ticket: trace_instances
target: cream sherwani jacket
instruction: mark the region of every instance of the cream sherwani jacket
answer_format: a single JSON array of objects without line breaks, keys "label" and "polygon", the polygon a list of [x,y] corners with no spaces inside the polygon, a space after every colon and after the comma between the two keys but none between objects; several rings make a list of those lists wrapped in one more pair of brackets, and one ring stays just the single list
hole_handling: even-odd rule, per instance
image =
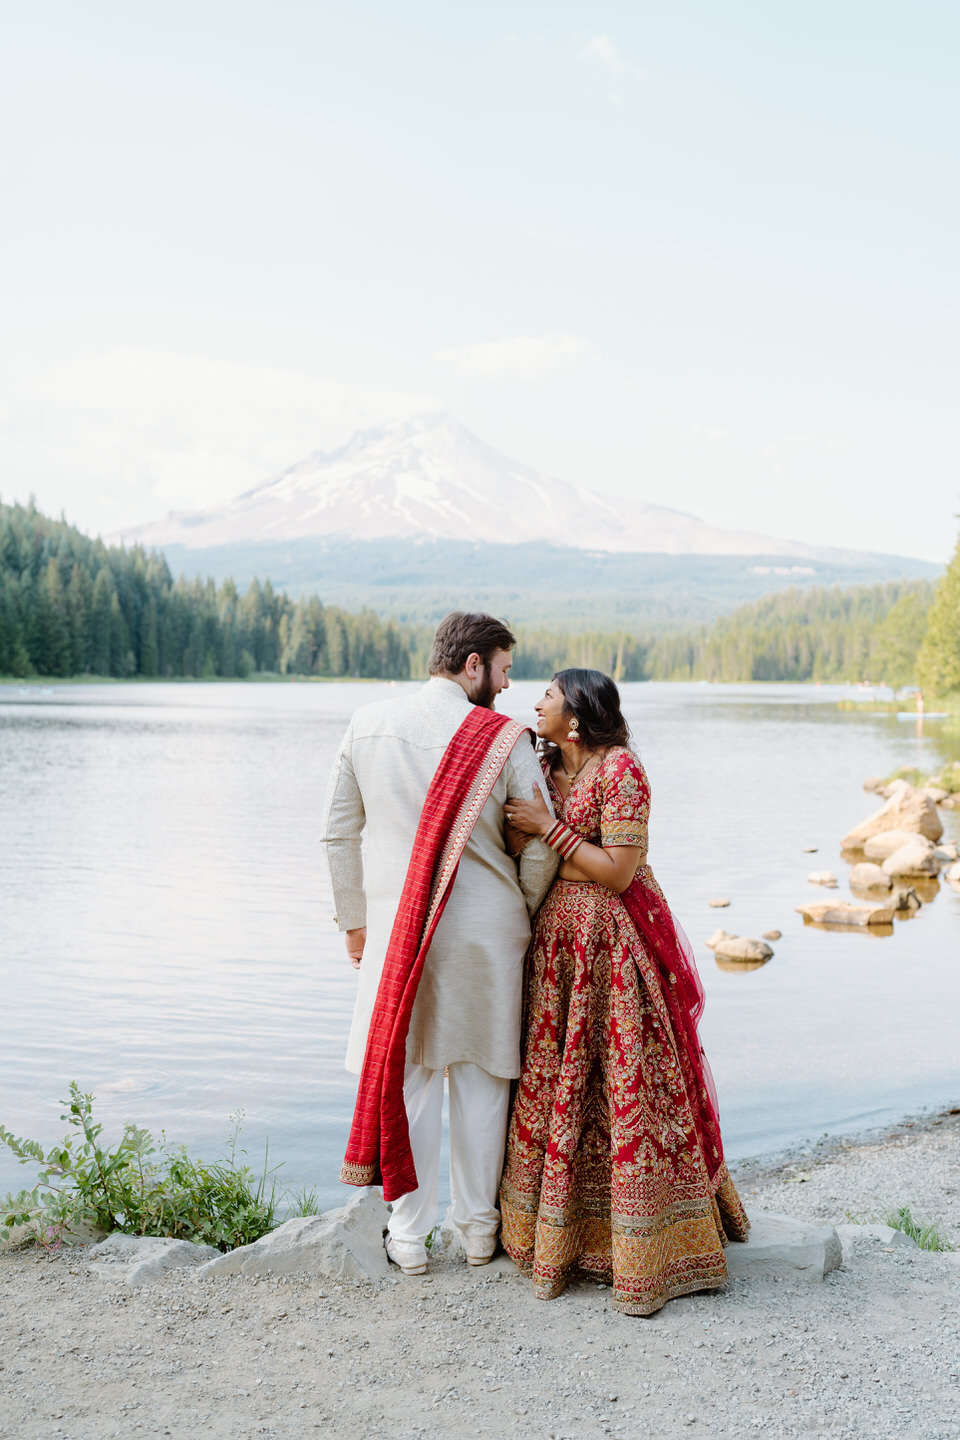
[{"label": "cream sherwani jacket", "polygon": [[[532,743],[526,734],[518,740],[473,830],[424,965],[408,1037],[407,1060],[435,1070],[455,1062],[472,1061],[497,1077],[519,1076],[523,960],[530,936],[530,916],[540,904],[557,870],[558,858],[539,838],[529,841],[518,862],[505,850],[503,806],[508,794],[529,795],[534,784],[549,799]],[[361,1072],[368,1030],[387,947],[425,797],[445,749],[468,712],[471,703],[458,683],[435,676],[413,696],[360,707],[355,713],[339,751],[325,800],[322,839],[332,882],[336,918],[341,930],[368,927],[346,1060],[347,1070]]]}]

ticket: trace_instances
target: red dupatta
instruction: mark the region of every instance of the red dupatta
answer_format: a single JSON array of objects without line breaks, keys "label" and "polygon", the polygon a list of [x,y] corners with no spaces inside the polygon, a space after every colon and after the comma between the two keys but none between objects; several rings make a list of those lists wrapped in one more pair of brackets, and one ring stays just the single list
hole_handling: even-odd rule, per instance
[{"label": "red dupatta", "polygon": [[689,1096],[709,1175],[713,1181],[724,1164],[715,1081],[697,1032],[704,1007],[705,995],[690,942],[657,886],[646,884],[642,866],[631,883],[619,897],[658,970],[663,998],[677,1043],[681,1066],[689,1083]]},{"label": "red dupatta", "polygon": [[403,1094],[407,1034],[426,955],[452,887],[463,850],[517,739],[528,727],[482,707],[472,708],[451,740],[427,791],[389,943],[371,1020],[349,1141],[340,1177],[344,1183],[360,1186],[382,1183],[385,1201],[393,1201],[418,1188]]}]

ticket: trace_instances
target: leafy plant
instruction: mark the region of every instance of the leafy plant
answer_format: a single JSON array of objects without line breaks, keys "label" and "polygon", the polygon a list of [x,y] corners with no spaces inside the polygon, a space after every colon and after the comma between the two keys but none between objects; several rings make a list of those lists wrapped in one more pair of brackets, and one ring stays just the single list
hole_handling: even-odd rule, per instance
[{"label": "leafy plant", "polygon": [[903,766],[893,771],[883,782],[884,786],[891,784],[894,780],[905,780],[910,784],[916,787],[922,787],[929,783],[927,773],[920,769],[910,766]]},{"label": "leafy plant", "polygon": [[923,1250],[932,1251],[952,1251],[957,1247],[942,1237],[935,1222],[925,1223],[915,1220],[907,1206],[901,1206],[885,1217],[885,1223],[907,1235],[911,1239]]},{"label": "leafy plant", "polygon": [[183,1146],[169,1147],[162,1136],[159,1147],[148,1130],[127,1122],[120,1142],[110,1149],[102,1139],[102,1125],[93,1119],[93,1095],[81,1092],[76,1082],[71,1082],[69,1108],[60,1117],[72,1128],[62,1141],[45,1152],[38,1142],[17,1137],[0,1125],[0,1139],[21,1162],[41,1165],[35,1188],[6,1196],[0,1208],[0,1229],[8,1239],[13,1227],[28,1226],[39,1243],[57,1245],[68,1235],[85,1229],[185,1239],[227,1250],[255,1241],[274,1227],[278,1205],[275,1173],[269,1169],[266,1149],[260,1175],[236,1159],[242,1111],[235,1112],[226,1160],[210,1163],[194,1160]]},{"label": "leafy plant", "polygon": [[929,783],[954,794],[960,791],[960,762],[954,762],[944,767]]}]

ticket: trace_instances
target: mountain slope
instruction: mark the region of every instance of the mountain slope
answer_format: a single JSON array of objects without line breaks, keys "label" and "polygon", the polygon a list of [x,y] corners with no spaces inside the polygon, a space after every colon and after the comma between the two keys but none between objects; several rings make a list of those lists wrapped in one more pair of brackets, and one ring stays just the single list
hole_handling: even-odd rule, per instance
[{"label": "mountain slope", "polygon": [[484,443],[450,416],[430,415],[357,434],[347,445],[329,454],[317,452],[269,481],[207,512],[180,512],[111,537],[129,543],[200,550],[250,544],[272,544],[322,538],[365,541],[418,539],[510,545],[536,542],[589,551],[680,555],[775,556],[846,564],[866,558],[857,552],[809,545],[713,527],[682,511],[614,498],[541,475]]}]

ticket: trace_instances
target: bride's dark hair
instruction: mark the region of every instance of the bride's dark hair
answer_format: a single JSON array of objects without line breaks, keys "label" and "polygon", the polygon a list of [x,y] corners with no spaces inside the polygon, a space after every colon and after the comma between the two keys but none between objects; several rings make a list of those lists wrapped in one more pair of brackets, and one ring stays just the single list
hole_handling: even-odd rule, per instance
[{"label": "bride's dark hair", "polygon": [[[621,709],[620,693],[614,680],[601,671],[583,668],[569,668],[556,673],[552,678],[563,694],[566,714],[578,721],[578,733],[584,745],[591,750],[614,746],[630,746],[630,731]],[[542,753],[551,757],[558,748],[551,741],[541,744]]]}]

